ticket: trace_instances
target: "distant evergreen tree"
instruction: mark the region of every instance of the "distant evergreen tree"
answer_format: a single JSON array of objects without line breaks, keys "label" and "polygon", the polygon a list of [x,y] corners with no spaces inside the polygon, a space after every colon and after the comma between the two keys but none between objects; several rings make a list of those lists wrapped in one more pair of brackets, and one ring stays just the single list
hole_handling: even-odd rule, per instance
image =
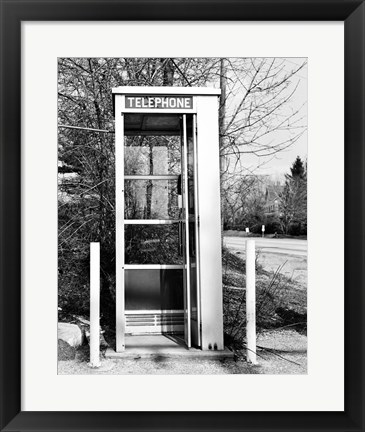
[{"label": "distant evergreen tree", "polygon": [[279,208],[281,216],[280,219],[284,233],[301,234],[306,234],[307,230],[307,175],[306,166],[298,155],[290,169],[291,173],[285,176],[286,180],[283,192],[279,196]]},{"label": "distant evergreen tree", "polygon": [[291,171],[291,177],[293,178],[297,178],[304,179],[306,175],[306,171],[305,166],[303,162],[299,156],[298,155],[292,166],[290,169]]}]

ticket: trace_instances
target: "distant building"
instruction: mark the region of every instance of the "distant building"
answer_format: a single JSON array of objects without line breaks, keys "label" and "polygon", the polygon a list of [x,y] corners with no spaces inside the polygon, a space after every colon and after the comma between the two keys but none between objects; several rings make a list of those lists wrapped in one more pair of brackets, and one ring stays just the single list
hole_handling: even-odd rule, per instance
[{"label": "distant building", "polygon": [[280,182],[276,181],[275,183],[273,182],[266,184],[265,196],[264,213],[265,216],[271,216],[271,217],[275,216],[280,217],[279,204],[279,196],[282,191],[284,186]]}]

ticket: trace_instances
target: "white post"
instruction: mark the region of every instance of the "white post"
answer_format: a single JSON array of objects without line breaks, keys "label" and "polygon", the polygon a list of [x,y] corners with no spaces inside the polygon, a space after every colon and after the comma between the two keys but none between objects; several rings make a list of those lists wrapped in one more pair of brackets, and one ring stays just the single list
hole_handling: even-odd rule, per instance
[{"label": "white post", "polygon": [[256,304],[255,269],[255,240],[247,240],[246,243],[246,313],[247,327],[246,331],[247,343],[247,361],[256,364]]},{"label": "white post", "polygon": [[92,242],[90,245],[90,360],[89,367],[96,368],[100,366],[100,295],[100,243]]}]

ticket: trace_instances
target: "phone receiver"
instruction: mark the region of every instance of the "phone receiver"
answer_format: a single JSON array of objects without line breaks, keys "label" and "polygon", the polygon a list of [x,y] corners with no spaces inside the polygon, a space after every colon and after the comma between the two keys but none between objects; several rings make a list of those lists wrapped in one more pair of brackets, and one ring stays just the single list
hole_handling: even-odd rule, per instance
[{"label": "phone receiver", "polygon": [[178,177],[177,187],[178,199],[178,208],[181,209],[182,209],[182,178],[181,173]]}]

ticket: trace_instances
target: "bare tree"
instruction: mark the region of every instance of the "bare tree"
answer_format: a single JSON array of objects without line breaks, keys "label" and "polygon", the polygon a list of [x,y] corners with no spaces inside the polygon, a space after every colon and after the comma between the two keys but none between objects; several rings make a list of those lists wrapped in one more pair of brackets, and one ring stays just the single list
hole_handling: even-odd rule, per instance
[{"label": "bare tree", "polygon": [[[222,88],[220,112],[220,152],[222,159],[222,193],[228,206],[234,206],[235,197],[240,197],[237,180],[244,176],[254,176],[254,170],[244,166],[244,155],[249,153],[261,156],[270,156],[286,148],[299,139],[305,128],[300,108],[290,109],[290,102],[297,89],[300,71],[306,64],[293,65],[284,59],[264,59],[175,58],[65,58],[59,60],[58,77],[58,120],[60,125],[97,129],[93,132],[59,127],[59,188],[60,192],[59,211],[59,248],[60,270],[60,295],[76,306],[84,303],[84,296],[80,293],[88,278],[87,259],[89,241],[97,239],[102,242],[103,251],[102,272],[103,283],[102,288],[113,295],[114,253],[115,244],[114,227],[114,141],[113,128],[113,113],[111,88],[122,85],[137,86],[213,86]],[[72,291],[70,286],[77,286],[81,289]]]}]

